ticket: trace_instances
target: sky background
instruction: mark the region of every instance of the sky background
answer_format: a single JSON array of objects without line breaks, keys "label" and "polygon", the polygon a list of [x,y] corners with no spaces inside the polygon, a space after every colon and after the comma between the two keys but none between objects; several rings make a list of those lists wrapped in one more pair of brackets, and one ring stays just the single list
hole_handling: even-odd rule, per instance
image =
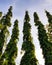
[{"label": "sky background", "polygon": [[[22,50],[20,50],[22,45],[23,39],[22,41],[23,36],[22,32],[23,28],[23,25],[24,21],[23,23],[24,19],[25,11],[28,10],[29,12],[29,13],[31,20],[30,22],[32,26],[31,33],[32,33],[33,41],[35,46],[36,52],[36,57],[37,57],[39,61],[39,65],[44,65],[44,60],[42,54],[42,49],[41,51],[38,39],[38,35],[37,37],[38,33],[37,29],[34,25],[33,18],[33,13],[36,12],[37,12],[40,19],[45,26],[48,22],[47,23],[47,18],[45,12],[45,10],[49,11],[52,15],[52,0],[0,0],[0,11],[4,12],[3,13],[3,14],[7,14],[6,13],[8,10],[9,6],[13,6],[13,17],[11,21],[13,25],[14,20],[17,19],[19,20],[19,24],[20,34],[19,39],[20,39],[18,44],[17,47],[18,45],[18,50],[20,51]],[[18,65],[20,62],[20,58],[21,60],[22,54],[21,56],[19,51],[18,54],[18,56],[16,60],[16,65]],[[11,30],[11,28],[9,29]],[[9,32],[11,33],[11,31]]]}]

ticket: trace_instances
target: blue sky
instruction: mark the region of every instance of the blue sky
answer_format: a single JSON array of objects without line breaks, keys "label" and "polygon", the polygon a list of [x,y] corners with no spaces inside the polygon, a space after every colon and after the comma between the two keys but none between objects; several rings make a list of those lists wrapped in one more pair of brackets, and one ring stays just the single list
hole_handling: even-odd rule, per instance
[{"label": "blue sky", "polygon": [[[46,18],[45,15],[46,17],[45,13],[45,9],[52,13],[52,0],[0,0],[0,11],[3,11],[3,13],[7,12],[8,9],[11,4],[13,7],[13,17],[21,19],[23,17],[24,17],[25,12],[27,9],[32,16],[33,16],[33,12],[36,11],[39,15],[41,21],[43,18],[43,23],[46,23],[47,22]],[[45,21],[46,19],[46,22]]]},{"label": "blue sky", "polygon": [[[12,24],[16,18],[19,20],[19,24],[20,34],[19,38],[20,38],[18,45],[19,50],[21,49],[22,41],[23,33],[22,35],[23,25],[23,21],[26,9],[27,10],[29,11],[29,16],[30,14],[32,28],[31,31],[33,38],[33,42],[35,43],[36,53],[38,60],[41,60],[38,62],[42,65],[44,65],[44,61],[42,57],[43,57],[42,54],[42,50],[40,49],[37,33],[38,35],[37,29],[34,25],[33,18],[33,13],[36,12],[38,13],[39,17],[43,24],[47,24],[47,18],[45,14],[45,10],[48,10],[51,14],[52,12],[52,0],[0,0],[0,11],[2,11],[4,15],[6,13],[10,5],[11,6],[12,4],[13,8],[13,13]],[[20,60],[22,56],[21,56],[19,51],[18,57],[16,60],[16,63],[21,63],[20,62]],[[36,33],[35,31],[36,29]],[[10,28],[10,30],[11,30],[11,29]],[[18,65],[19,64],[17,64],[17,65]]]},{"label": "blue sky", "polygon": [[51,5],[52,7],[52,0],[0,0],[0,10],[6,12],[10,5],[14,6],[13,7],[13,13],[14,15],[12,16],[17,17],[18,16],[19,17],[23,16],[25,11],[28,10],[30,12],[32,12],[32,15],[34,11],[36,11],[40,14],[39,17],[41,15],[42,17],[41,13],[44,13],[45,16],[44,9],[45,9],[49,11],[51,11],[52,9]]}]

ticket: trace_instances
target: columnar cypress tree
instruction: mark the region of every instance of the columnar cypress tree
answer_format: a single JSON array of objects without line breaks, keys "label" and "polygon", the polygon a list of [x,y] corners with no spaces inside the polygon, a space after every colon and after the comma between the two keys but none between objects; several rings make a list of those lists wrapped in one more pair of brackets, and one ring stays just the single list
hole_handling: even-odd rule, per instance
[{"label": "columnar cypress tree", "polygon": [[10,6],[10,8],[8,10],[7,14],[1,17],[0,24],[1,24],[0,33],[0,65],[2,65],[2,61],[3,59],[1,57],[3,53],[2,54],[4,44],[6,40],[4,39],[8,36],[5,34],[9,34],[8,27],[12,26],[11,25],[11,21],[10,23],[12,15],[12,6]]},{"label": "columnar cypress tree", "polygon": [[11,38],[9,42],[3,55],[2,54],[2,58],[4,58],[3,65],[17,65],[15,63],[15,59],[17,56],[17,51],[18,51],[17,47],[17,43],[19,39],[18,37],[19,35],[18,22],[18,21],[17,19],[14,23],[14,29],[13,27]]},{"label": "columnar cypress tree", "polygon": [[7,28],[11,26],[11,22],[9,21],[11,21],[12,13],[12,6],[10,6],[10,8],[8,10],[7,14],[1,18],[0,22],[1,26],[0,31],[0,58],[2,54],[2,51],[5,41],[6,34],[10,33],[9,32]]},{"label": "columnar cypress tree", "polygon": [[51,43],[52,41],[52,16],[48,11],[44,11],[46,12],[46,17],[47,15],[49,25],[48,26],[48,39]]},{"label": "columnar cypress tree", "polygon": [[48,35],[47,37],[46,31],[43,24],[42,24],[40,20],[39,22],[39,18],[36,12],[34,14],[34,22],[37,27],[38,25],[38,38],[40,42],[40,45],[42,49],[45,60],[45,65],[52,65],[52,46],[51,48],[52,44],[52,42],[51,44],[48,40]]},{"label": "columnar cypress tree", "polygon": [[31,35],[30,31],[31,33],[31,26],[29,22],[30,20],[28,13],[28,11],[26,11],[24,20],[25,22],[24,21],[23,32],[23,39],[22,50],[25,51],[24,56],[22,57],[20,65],[37,65],[37,60],[35,54],[35,47],[34,47]]}]

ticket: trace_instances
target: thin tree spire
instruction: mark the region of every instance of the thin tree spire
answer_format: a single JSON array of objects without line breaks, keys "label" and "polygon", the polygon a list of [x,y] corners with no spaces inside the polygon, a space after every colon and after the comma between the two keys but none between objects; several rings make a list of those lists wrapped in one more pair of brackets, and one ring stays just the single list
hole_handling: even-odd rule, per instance
[{"label": "thin tree spire", "polygon": [[18,21],[19,20],[15,20],[14,25],[12,32],[11,38],[7,46],[5,51],[2,56],[3,59],[6,59],[3,61],[3,65],[17,65],[15,63],[15,59],[17,56],[17,54],[18,50],[17,45],[19,38],[18,39],[19,34]]},{"label": "thin tree spire", "polygon": [[24,22],[23,31],[23,39],[22,50],[25,51],[25,52],[21,60],[20,65],[37,65],[37,60],[35,54],[35,49],[32,39],[30,31],[31,33],[31,26],[29,22],[30,20],[30,18],[28,14],[28,11],[26,11],[25,14]]}]

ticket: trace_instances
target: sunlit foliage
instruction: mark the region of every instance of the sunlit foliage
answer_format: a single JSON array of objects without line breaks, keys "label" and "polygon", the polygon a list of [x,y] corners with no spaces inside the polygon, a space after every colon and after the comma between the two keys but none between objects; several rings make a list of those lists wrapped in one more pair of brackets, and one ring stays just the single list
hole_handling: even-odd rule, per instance
[{"label": "sunlit foliage", "polygon": [[[9,8],[7,13],[4,17],[3,15],[0,21],[0,22],[4,27],[1,29],[0,34],[0,65],[16,65],[15,62],[15,58],[17,57],[17,53],[18,51],[17,44],[19,39],[18,35],[19,36],[18,22],[18,20],[15,20],[14,25],[12,31],[12,33],[11,38],[8,44],[7,45],[5,50],[4,53],[2,53],[3,49],[2,51],[5,41],[6,34],[7,32],[9,36],[8,26],[9,27],[11,27],[11,23],[12,11],[12,6],[9,7],[11,8]],[[7,42],[6,41],[6,43],[7,43]]]}]

